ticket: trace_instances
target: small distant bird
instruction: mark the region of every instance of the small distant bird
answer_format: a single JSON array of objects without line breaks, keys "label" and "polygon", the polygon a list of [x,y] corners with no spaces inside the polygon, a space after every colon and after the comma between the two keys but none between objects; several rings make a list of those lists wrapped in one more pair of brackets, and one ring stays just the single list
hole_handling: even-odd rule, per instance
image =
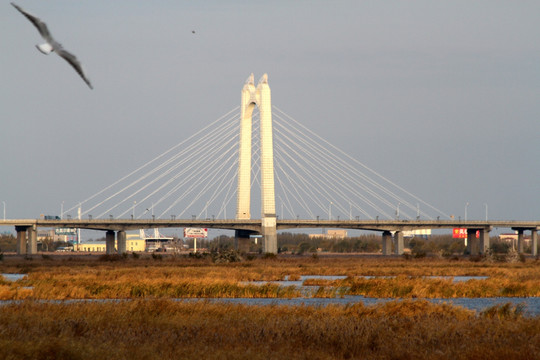
[{"label": "small distant bird", "polygon": [[15,7],[20,12],[37,28],[40,34],[46,42],[42,44],[36,45],[37,49],[42,53],[47,55],[52,52],[55,52],[69,63],[92,90],[93,88],[89,80],[85,75],[81,64],[75,56],[64,49],[61,44],[54,39],[50,33],[45,22],[44,22],[37,17],[30,14],[11,1],[11,5]]},{"label": "small distant bird", "polygon": [[192,33],[195,34],[195,30],[192,30]]}]

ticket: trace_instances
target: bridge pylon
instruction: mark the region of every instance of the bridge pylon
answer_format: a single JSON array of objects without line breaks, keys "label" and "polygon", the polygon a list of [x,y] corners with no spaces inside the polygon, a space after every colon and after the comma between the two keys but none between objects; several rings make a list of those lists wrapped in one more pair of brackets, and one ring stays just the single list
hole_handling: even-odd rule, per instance
[{"label": "bridge pylon", "polygon": [[[260,117],[260,158],[261,180],[261,224],[263,239],[264,252],[271,253],[277,253],[277,237],[275,203],[274,168],[272,123],[271,100],[271,92],[268,83],[267,73],[263,75],[255,88],[253,74],[251,74],[244,86],[241,93],[241,116],[238,177],[237,202],[237,210],[236,219],[250,219],[251,166],[252,156],[251,146],[252,142],[252,114],[256,105],[259,109]],[[238,249],[244,252],[249,245],[249,233],[237,230],[235,236]]]}]

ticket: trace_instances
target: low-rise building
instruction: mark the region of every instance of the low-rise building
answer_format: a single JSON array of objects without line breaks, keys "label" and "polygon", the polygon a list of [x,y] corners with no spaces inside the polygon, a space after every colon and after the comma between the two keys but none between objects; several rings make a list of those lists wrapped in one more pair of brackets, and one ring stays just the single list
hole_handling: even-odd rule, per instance
[{"label": "low-rise building", "polygon": [[[79,244],[74,244],[74,251],[87,252],[99,252],[106,253],[106,241],[86,241]],[[145,240],[140,238],[138,234],[126,234],[126,247],[127,251],[132,252],[141,252],[145,251]],[[116,240],[115,242],[115,249],[118,248]]]},{"label": "low-rise building", "polygon": [[342,239],[347,237],[347,230],[340,230],[342,229],[336,230],[330,230],[332,229],[328,230],[326,234],[309,234],[309,238],[316,238],[320,237],[330,239]]}]

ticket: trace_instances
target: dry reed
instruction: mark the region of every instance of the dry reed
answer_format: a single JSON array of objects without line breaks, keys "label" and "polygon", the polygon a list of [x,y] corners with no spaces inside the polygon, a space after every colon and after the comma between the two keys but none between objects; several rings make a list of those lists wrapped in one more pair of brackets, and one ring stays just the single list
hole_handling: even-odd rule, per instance
[{"label": "dry reed", "polygon": [[[95,257],[82,256],[41,260],[27,260],[15,257],[6,257],[0,264],[0,272],[28,273],[27,279],[12,283],[0,280],[0,299],[90,299],[154,297],[158,298],[213,297],[295,297],[302,295],[293,288],[284,288],[271,284],[263,286],[242,285],[241,282],[282,280],[287,276],[291,279],[298,279],[302,275],[341,275],[349,277],[340,281],[316,280],[307,281],[305,285],[316,285],[321,287],[315,296],[328,297],[343,294],[352,294],[376,297],[432,298],[515,296],[540,296],[540,262],[530,260],[525,263],[509,264],[423,259],[408,261],[400,258],[364,257],[338,257],[314,259],[310,257],[278,257],[274,259],[260,259],[228,264],[214,264],[208,258],[199,259],[176,257],[166,257],[160,262],[150,258],[124,259],[112,262],[102,261]],[[427,276],[468,276],[489,276],[488,280],[473,280],[454,284],[448,279],[434,279]],[[361,276],[379,276],[371,280]]]},{"label": "dry reed", "polygon": [[177,302],[165,300],[138,300],[97,303],[46,303],[26,302],[0,306],[0,348],[3,359],[135,359],[285,359],[469,359],[474,358],[505,359],[534,359],[540,352],[540,318],[524,318],[518,315],[510,318],[478,315],[458,307],[431,304],[426,301],[411,301],[393,302],[370,307],[362,305],[316,307],[298,306],[269,306],[261,307],[241,305],[214,304],[201,301],[189,302]]}]

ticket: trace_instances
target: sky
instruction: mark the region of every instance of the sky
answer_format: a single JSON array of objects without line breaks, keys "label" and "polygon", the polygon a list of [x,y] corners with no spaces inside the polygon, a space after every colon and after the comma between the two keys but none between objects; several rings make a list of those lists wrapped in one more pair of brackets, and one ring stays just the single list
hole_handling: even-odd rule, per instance
[{"label": "sky", "polygon": [[485,219],[486,208],[492,220],[540,220],[540,169],[538,165],[540,122],[540,42],[538,34],[540,3],[536,1],[280,1],[119,1],[18,0],[16,4],[45,21],[54,37],[81,61],[95,89],[91,90],[64,60],[53,54],[45,57],[34,46],[42,41],[36,29],[5,0],[0,3],[0,197],[0,217],[5,202],[6,218],[36,218],[43,214],[56,214],[93,194],[183,140],[240,104],[241,87],[252,72],[256,80],[267,72],[273,104],[356,159],[445,212],[463,217],[466,206],[469,219]]}]

